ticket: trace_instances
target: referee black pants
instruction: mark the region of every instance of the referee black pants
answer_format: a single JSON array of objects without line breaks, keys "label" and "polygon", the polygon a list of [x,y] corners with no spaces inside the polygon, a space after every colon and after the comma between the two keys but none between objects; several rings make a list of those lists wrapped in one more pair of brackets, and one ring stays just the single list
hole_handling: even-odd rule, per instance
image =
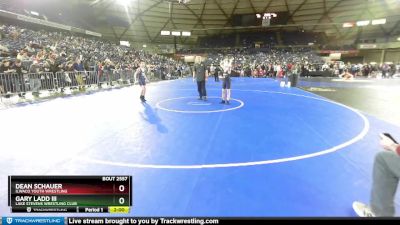
[{"label": "referee black pants", "polygon": [[214,74],[215,82],[219,82],[219,78],[217,73]]},{"label": "referee black pants", "polygon": [[205,97],[207,96],[206,91],[206,85],[205,80],[201,81],[197,81],[197,84],[199,96],[200,98]]}]

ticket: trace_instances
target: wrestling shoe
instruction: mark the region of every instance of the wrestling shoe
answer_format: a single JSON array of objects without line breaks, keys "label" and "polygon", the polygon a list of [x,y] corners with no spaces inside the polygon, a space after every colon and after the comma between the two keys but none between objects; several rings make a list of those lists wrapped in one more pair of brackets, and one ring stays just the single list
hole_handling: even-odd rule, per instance
[{"label": "wrestling shoe", "polygon": [[374,213],[372,211],[366,204],[359,202],[356,201],[355,203],[354,201],[352,206],[354,210],[359,217],[375,217]]}]

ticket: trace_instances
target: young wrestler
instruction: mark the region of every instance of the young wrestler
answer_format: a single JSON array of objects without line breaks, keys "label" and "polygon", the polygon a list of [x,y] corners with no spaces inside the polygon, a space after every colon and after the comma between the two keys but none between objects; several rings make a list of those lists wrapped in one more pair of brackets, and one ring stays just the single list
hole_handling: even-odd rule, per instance
[{"label": "young wrestler", "polygon": [[146,65],[144,61],[141,61],[140,63],[140,67],[136,70],[135,75],[135,83],[139,83],[140,86],[142,90],[141,91],[140,99],[142,102],[146,102],[145,96],[146,90],[146,81],[148,80],[145,73],[146,71]]},{"label": "young wrestler", "polygon": [[233,58],[231,59],[227,59],[223,60],[222,65],[221,65],[223,69],[223,75],[222,94],[222,101],[219,103],[224,104],[229,104],[231,93],[231,85],[232,67]]}]

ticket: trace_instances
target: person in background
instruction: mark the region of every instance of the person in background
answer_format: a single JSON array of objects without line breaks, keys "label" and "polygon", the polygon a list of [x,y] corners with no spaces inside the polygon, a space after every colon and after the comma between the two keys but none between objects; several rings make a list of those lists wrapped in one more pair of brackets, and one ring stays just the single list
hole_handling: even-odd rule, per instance
[{"label": "person in background", "polygon": [[41,87],[40,75],[38,74],[41,72],[41,68],[40,64],[36,59],[31,65],[29,69],[29,73],[33,73],[29,75],[29,82],[30,90],[34,96],[39,96],[39,91]]},{"label": "person in background", "polygon": [[12,67],[12,70],[15,71],[16,75],[15,76],[15,90],[18,94],[20,98],[21,97],[25,96],[25,91],[26,93],[24,74],[28,72],[23,69],[21,60],[17,59]]},{"label": "person in background", "polygon": [[75,73],[75,77],[79,87],[79,90],[84,90],[84,73],[85,69],[83,64],[81,60],[82,59],[77,58],[74,64],[73,65],[73,69]]},{"label": "person in background", "polygon": [[381,68],[382,74],[382,78],[387,78],[389,75],[389,69],[390,69],[389,65],[385,63],[386,64],[383,64]]},{"label": "person in background", "polygon": [[9,89],[10,82],[8,78],[7,73],[11,72],[11,70],[10,63],[8,59],[4,59],[0,65],[0,94],[3,94],[9,91],[8,89]]},{"label": "person in background", "polygon": [[103,79],[103,63],[100,61],[99,60],[95,66],[95,72],[97,75],[99,83],[98,81],[98,87],[101,88],[101,83],[100,83]]},{"label": "person in background", "polygon": [[291,86],[296,87],[299,79],[299,75],[301,70],[301,68],[299,64],[294,64],[292,67],[292,74],[293,78],[292,81]]},{"label": "person in background", "polygon": [[349,73],[347,69],[346,68],[344,73],[339,75],[339,77],[345,80],[350,80],[354,79],[354,75],[350,73]]},{"label": "person in background", "polygon": [[210,69],[210,74],[214,76],[214,78],[215,82],[219,82],[218,71],[216,70],[217,68],[213,65],[215,64],[211,64]]},{"label": "person in background", "polygon": [[18,54],[16,58],[17,59],[21,60],[22,61],[27,60],[28,59],[27,54],[25,50],[21,50]]},{"label": "person in background", "polygon": [[[286,64],[285,71],[284,75],[286,84],[290,86],[293,85],[291,83],[291,79],[293,75],[293,73],[292,75],[293,64],[289,62],[290,63]],[[290,81],[290,85],[289,84]]]},{"label": "person in background", "polygon": [[353,208],[359,217],[393,217],[395,214],[395,206],[394,200],[400,177],[400,145],[392,138],[382,133],[380,143],[384,151],[379,152],[375,157],[374,161],[372,190],[370,198],[370,207],[363,203],[357,201],[353,203]]},{"label": "person in background", "polygon": [[113,86],[112,79],[113,70],[115,69],[115,65],[114,64],[110,59],[106,59],[103,65],[103,78],[106,79],[107,79],[107,85]]}]

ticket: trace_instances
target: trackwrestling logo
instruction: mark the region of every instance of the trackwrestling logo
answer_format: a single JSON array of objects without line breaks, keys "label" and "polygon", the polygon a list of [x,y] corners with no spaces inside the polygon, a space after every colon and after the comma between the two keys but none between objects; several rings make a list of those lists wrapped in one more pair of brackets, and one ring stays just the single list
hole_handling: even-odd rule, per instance
[{"label": "trackwrestling logo", "polygon": [[5,225],[64,225],[65,218],[61,217],[3,217],[2,220],[2,224]]}]

